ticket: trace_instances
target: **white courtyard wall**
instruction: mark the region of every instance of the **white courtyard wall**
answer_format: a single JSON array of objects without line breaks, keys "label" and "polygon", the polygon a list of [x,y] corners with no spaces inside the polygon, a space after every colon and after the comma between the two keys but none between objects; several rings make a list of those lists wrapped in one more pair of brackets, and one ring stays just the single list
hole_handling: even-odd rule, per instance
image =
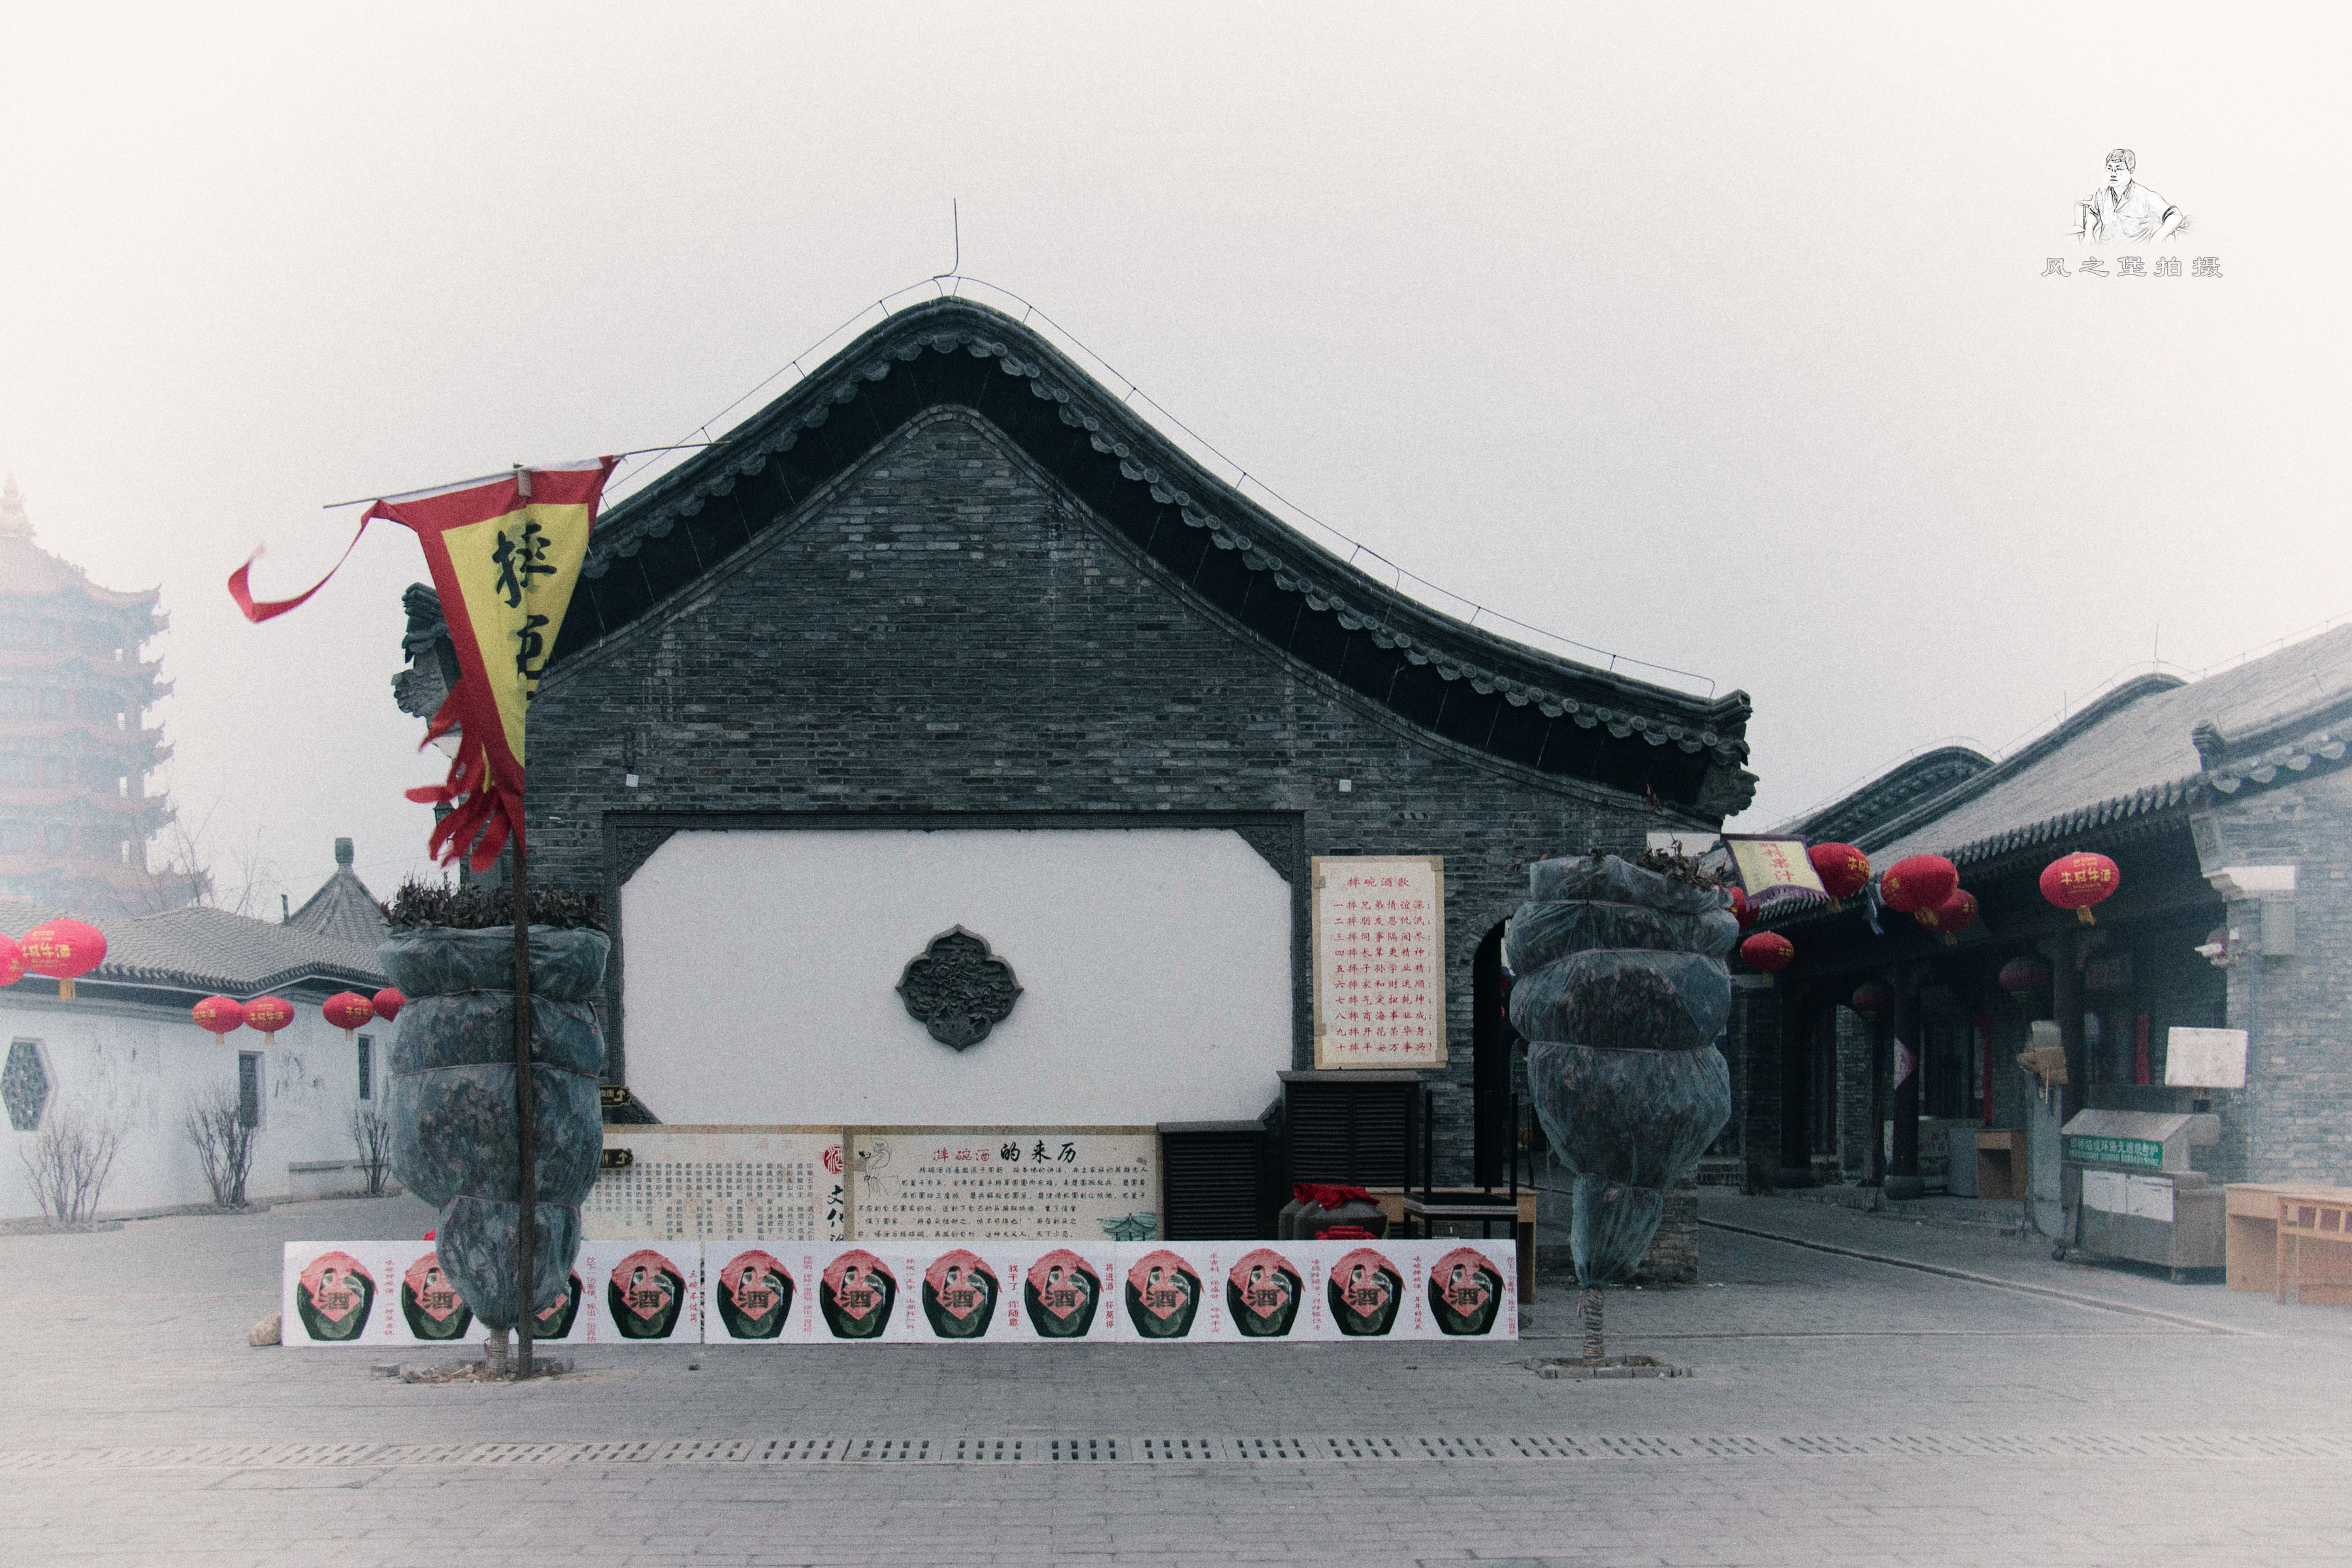
[{"label": "white courtyard wall", "polygon": [[[248,1029],[216,1037],[195,1026],[184,1007],[102,1002],[85,996],[69,1003],[0,993],[0,1050],[18,1040],[37,1042],[50,1087],[41,1125],[66,1115],[118,1128],[121,1145],[99,1205],[102,1213],[119,1214],[212,1202],[196,1152],[183,1129],[184,1113],[200,1097],[236,1093],[238,1052],[257,1051],[263,1057],[261,1125],[247,1190],[249,1201],[268,1202],[294,1193],[290,1163],[352,1160],[356,1153],[347,1123],[358,1089],[357,1048],[320,1016],[318,999],[295,997],[296,1021],[267,1040]],[[0,1220],[37,1217],[40,1211],[19,1153],[29,1154],[38,1136],[0,1118]],[[377,1024],[362,1032],[373,1039],[374,1102],[381,1107],[394,1025]],[[362,1184],[356,1171],[345,1181],[327,1180],[328,1191]]]},{"label": "white courtyard wall", "polygon": [[[1085,1125],[1253,1118],[1264,1110],[1291,1059],[1291,891],[1282,877],[1228,829],[698,830],[675,834],[622,889],[630,1086],[666,1122]],[[960,924],[987,940],[1024,988],[1009,1016],[983,1041],[960,1053],[933,1040],[894,989],[930,939]]]}]

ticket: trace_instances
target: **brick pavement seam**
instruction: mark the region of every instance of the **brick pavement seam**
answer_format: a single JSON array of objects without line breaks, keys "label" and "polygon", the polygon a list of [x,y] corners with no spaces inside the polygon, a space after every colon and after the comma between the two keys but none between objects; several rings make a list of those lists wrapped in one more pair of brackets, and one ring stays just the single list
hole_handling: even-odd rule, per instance
[{"label": "brick pavement seam", "polygon": [[2219,1335],[2241,1337],[2270,1337],[2257,1331],[2220,1324],[2189,1316],[1924,1261],[1884,1254],[1704,1217],[1696,1222],[1702,1226],[1826,1253],[2063,1301],[2104,1310],[2156,1320]]}]

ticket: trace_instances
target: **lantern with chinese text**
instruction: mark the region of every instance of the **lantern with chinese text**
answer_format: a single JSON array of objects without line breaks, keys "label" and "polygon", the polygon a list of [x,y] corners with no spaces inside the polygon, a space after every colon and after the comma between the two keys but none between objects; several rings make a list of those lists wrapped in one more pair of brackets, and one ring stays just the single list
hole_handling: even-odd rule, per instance
[{"label": "lantern with chinese text", "polygon": [[223,1036],[245,1026],[247,1019],[245,1007],[234,999],[224,995],[213,995],[199,1002],[191,1008],[192,1017],[198,1026],[216,1036]]},{"label": "lantern with chinese text", "polygon": [[0,932],[0,988],[12,984],[25,973],[20,948],[16,942],[4,932]]},{"label": "lantern with chinese text", "polygon": [[1974,923],[1979,915],[1979,903],[1974,895],[1963,889],[1958,889],[1948,899],[1935,908],[1919,910],[1914,918],[1924,927],[1940,933],[1946,945],[1958,945],[1958,932]]},{"label": "lantern with chinese text", "polygon": [[2074,910],[2083,924],[2095,923],[2090,907],[2105,900],[2116,891],[2121,878],[2116,861],[2101,854],[2078,852],[2063,857],[2046,867],[2040,878],[2040,889],[2046,900],[2060,908]]},{"label": "lantern with chinese text", "polygon": [[107,939],[95,928],[79,920],[61,918],[37,925],[18,941],[23,971],[58,979],[59,999],[71,1001],[75,995],[74,979],[102,963],[107,953]]},{"label": "lantern with chinese text", "polygon": [[1751,968],[1769,974],[1787,966],[1795,957],[1795,945],[1786,937],[1775,931],[1761,931],[1748,937],[1741,943],[1739,951],[1742,960]]},{"label": "lantern with chinese text", "polygon": [[1948,859],[1936,855],[1916,855],[1893,864],[1882,876],[1881,895],[1886,906],[1899,912],[1916,914],[1922,910],[1932,910],[1947,901],[1958,889],[1958,870]]},{"label": "lantern with chinese text", "polygon": [[2048,984],[2050,977],[2049,966],[2035,957],[2021,955],[2010,960],[2000,971],[1997,979],[2000,987],[2021,1000]]},{"label": "lantern with chinese text", "polygon": [[356,1028],[373,1022],[376,1016],[374,1004],[371,998],[346,991],[332,995],[321,1005],[322,1015],[331,1026],[343,1029],[348,1042],[353,1038]]},{"label": "lantern with chinese text", "polygon": [[1873,1016],[1885,1012],[1893,1006],[1894,997],[1892,987],[1885,981],[1874,979],[1860,984],[1852,995],[1850,1005],[1857,1013]]},{"label": "lantern with chinese text", "polygon": [[407,999],[395,988],[387,987],[375,993],[372,1001],[373,1009],[377,1017],[387,1024],[395,1021]]},{"label": "lantern with chinese text", "polygon": [[266,995],[255,999],[245,1006],[245,1023],[268,1038],[289,1025],[295,1017],[295,1012],[290,1004],[277,996]]},{"label": "lantern with chinese text", "polygon": [[1832,913],[1842,909],[1843,899],[1861,890],[1867,884],[1872,868],[1868,857],[1850,844],[1828,842],[1809,847],[1807,855],[1830,898]]}]

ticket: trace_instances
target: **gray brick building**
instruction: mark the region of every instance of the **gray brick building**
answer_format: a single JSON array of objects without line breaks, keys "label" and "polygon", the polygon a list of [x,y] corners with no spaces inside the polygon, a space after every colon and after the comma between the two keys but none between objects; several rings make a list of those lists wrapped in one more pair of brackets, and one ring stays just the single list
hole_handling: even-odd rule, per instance
[{"label": "gray brick building", "polygon": [[[1951,947],[1891,910],[1872,931],[1864,900],[1781,924],[1799,956],[1772,984],[1743,989],[1733,1028],[1744,1153],[1782,1183],[1887,1181],[1890,1196],[1943,1176],[1937,1134],[1952,1126],[2021,1126],[2030,1084],[2015,1062],[2033,1018],[2054,1019],[2068,1054],[2067,1106],[2155,1107],[2164,1085],[2166,1037],[2172,1026],[2244,1028],[2250,1034],[2247,1089],[2216,1095],[2221,1142],[2196,1151],[2195,1164],[2225,1180],[2352,1182],[2352,627],[2342,627],[2190,684],[2166,674],[2135,679],[2000,763],[1956,747],[1918,758],[1788,829],[1813,841],[1847,840],[1866,850],[1878,868],[1917,852],[1950,858],[1981,913]],[[2036,883],[2044,866],[2075,849],[2105,853],[2118,863],[2121,885],[2087,926],[2043,900]],[[1896,1037],[1918,1047],[1919,1152],[1887,1143],[1896,1116],[1888,1058]],[[2042,966],[2042,983],[2014,995],[1997,984],[2003,964],[2021,957]],[[1851,1005],[1859,986],[1882,982],[1890,1005],[1863,1017]],[[2196,950],[2219,941],[2227,948],[2220,966]]]},{"label": "gray brick building", "polygon": [[[1714,828],[1749,799],[1744,692],[1706,700],[1554,656],[1438,614],[1338,560],[1205,471],[1034,332],[992,310],[947,299],[884,322],[706,452],[605,516],[531,719],[530,819],[535,880],[603,889],[618,915],[609,1032],[614,1078],[641,1081],[646,1042],[669,1021],[631,1012],[632,882],[677,834],[971,830],[1037,834],[1166,827],[1232,832],[1288,884],[1286,1058],[1268,1068],[1310,1065],[1306,870],[1316,855],[1443,855],[1449,1046],[1438,1136],[1442,1177],[1471,1174],[1475,1087],[1496,1158],[1501,1093],[1513,1057],[1496,994],[1477,1021],[1479,950],[1525,892],[1524,858],[1600,845],[1635,851],[1654,828]],[[1034,984],[1000,1034],[963,1057],[940,1049],[922,1070],[953,1074],[985,1052],[1024,1049],[1016,1025],[1053,1005]],[[745,1075],[793,1073],[792,1060],[752,1058]],[[803,999],[766,994],[759,1004],[790,1010]],[[654,1114],[694,1120],[645,1092]]]}]

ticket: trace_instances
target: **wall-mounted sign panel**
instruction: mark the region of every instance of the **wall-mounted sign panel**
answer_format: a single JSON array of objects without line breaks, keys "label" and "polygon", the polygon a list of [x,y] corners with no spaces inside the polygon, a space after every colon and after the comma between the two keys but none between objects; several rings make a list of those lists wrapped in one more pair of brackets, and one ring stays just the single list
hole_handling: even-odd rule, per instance
[{"label": "wall-mounted sign panel", "polygon": [[1318,1068],[1407,1068],[1445,1065],[1444,864],[1440,857],[1317,857],[1312,863],[1312,959],[1314,984],[1314,1065]]},{"label": "wall-mounted sign panel", "polygon": [[1087,1244],[1148,1239],[1160,1233],[1160,1154],[1156,1130],[1149,1126],[1034,1127],[853,1128],[845,1132],[850,1180],[849,1236],[861,1242],[927,1240],[1048,1239]]},{"label": "wall-mounted sign panel", "polygon": [[586,1234],[619,1239],[811,1242],[845,1239],[844,1151],[840,1129],[797,1126],[605,1126],[604,1162],[582,1209]]}]

